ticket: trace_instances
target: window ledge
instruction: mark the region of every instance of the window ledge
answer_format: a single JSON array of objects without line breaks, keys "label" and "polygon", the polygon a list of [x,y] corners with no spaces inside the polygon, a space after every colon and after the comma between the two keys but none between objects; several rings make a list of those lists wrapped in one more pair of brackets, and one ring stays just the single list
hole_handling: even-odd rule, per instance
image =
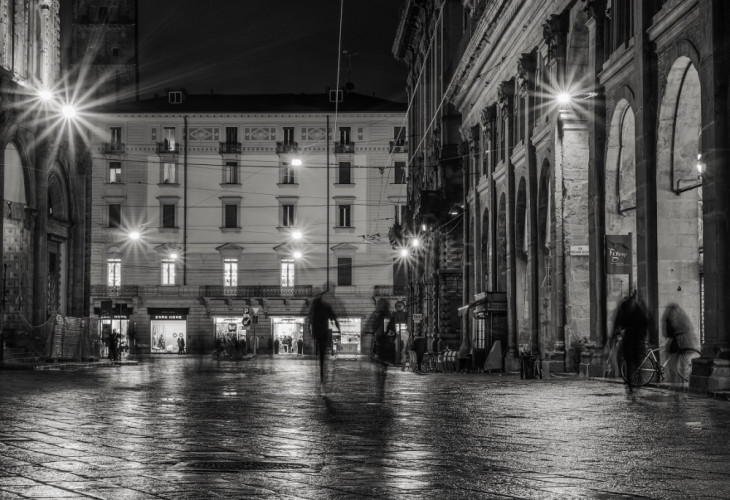
[{"label": "window ledge", "polygon": [[282,187],[297,187],[300,185],[297,183],[283,183],[279,182],[281,183],[277,183],[277,186]]},{"label": "window ledge", "polygon": [[340,234],[341,233],[354,233],[355,231],[355,227],[335,226],[333,229],[334,233]]},{"label": "window ledge", "polygon": [[159,185],[157,186],[164,187],[162,186],[175,187],[179,187],[180,185],[179,183],[161,182],[157,184]]},{"label": "window ledge", "polygon": [[179,232],[179,228],[177,227],[171,227],[173,228],[167,227],[159,227],[159,232],[162,233],[171,233],[175,234]]},{"label": "window ledge", "polygon": [[106,182],[105,184],[108,186],[118,186],[123,185],[126,183],[122,182]]},{"label": "window ledge", "polygon": [[334,183],[333,186],[337,188],[341,188],[350,189],[355,188],[356,184],[354,183]]},{"label": "window ledge", "polygon": [[279,233],[286,233],[290,232],[295,229],[296,226],[277,226],[276,228]]},{"label": "window ledge", "polygon": [[239,227],[219,227],[220,231],[224,233],[239,233],[241,232],[241,228]]},{"label": "window ledge", "polygon": [[241,183],[239,182],[233,182],[229,183],[225,182],[223,182],[219,184],[221,187],[234,186],[241,186]]}]

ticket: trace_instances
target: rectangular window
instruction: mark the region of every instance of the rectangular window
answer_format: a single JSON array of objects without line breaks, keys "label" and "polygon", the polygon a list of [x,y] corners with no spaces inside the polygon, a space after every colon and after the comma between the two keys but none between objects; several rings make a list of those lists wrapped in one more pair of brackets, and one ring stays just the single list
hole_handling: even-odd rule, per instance
[{"label": "rectangular window", "polygon": [[175,260],[171,259],[163,259],[161,265],[162,263],[162,285],[175,285]]},{"label": "rectangular window", "polygon": [[224,228],[238,228],[238,222],[237,217],[239,208],[237,204],[224,204]]},{"label": "rectangular window", "polygon": [[293,287],[295,284],[295,263],[294,259],[281,259],[281,287]]},{"label": "rectangular window", "polygon": [[226,143],[228,145],[236,145],[238,142],[238,127],[226,127],[225,131]]},{"label": "rectangular window", "polygon": [[121,286],[121,259],[111,258],[107,260],[107,282],[108,286],[118,287]]},{"label": "rectangular window", "polygon": [[110,127],[110,144],[112,148],[117,149],[121,146],[122,142],[122,131],[121,127]]},{"label": "rectangular window", "polygon": [[161,182],[165,184],[177,184],[177,179],[176,175],[177,167],[176,163],[164,162],[162,165],[161,178]]},{"label": "rectangular window", "polygon": [[228,184],[238,184],[238,163],[234,161],[227,161],[224,167],[224,176],[223,183]]},{"label": "rectangular window", "polygon": [[351,184],[351,166],[350,162],[339,162],[339,184]]},{"label": "rectangular window", "polygon": [[480,349],[486,348],[485,321],[484,319],[474,319],[474,328],[473,347]]},{"label": "rectangular window", "polygon": [[163,127],[163,146],[165,151],[175,151],[176,147],[175,128],[173,127]]},{"label": "rectangular window", "polygon": [[175,228],[175,211],[176,207],[175,204],[162,204],[162,228]]},{"label": "rectangular window", "polygon": [[352,258],[337,258],[338,274],[338,286],[352,286]]},{"label": "rectangular window", "polygon": [[394,127],[394,139],[395,145],[399,146],[403,146],[405,144],[406,138],[406,131],[405,127]]},{"label": "rectangular window", "polygon": [[406,183],[406,173],[405,162],[395,162],[394,167],[394,184],[402,184]]},{"label": "rectangular window", "polygon": [[293,145],[294,143],[294,127],[285,127],[283,128],[284,134],[284,144],[287,145]]},{"label": "rectangular window", "polygon": [[121,204],[108,204],[108,227],[113,228],[119,228],[121,221]]},{"label": "rectangular window", "polygon": [[338,227],[351,227],[351,211],[352,205],[338,205]]},{"label": "rectangular window", "polygon": [[350,144],[351,140],[351,128],[349,127],[340,127],[340,142],[342,145],[346,145]]},{"label": "rectangular window", "polygon": [[115,184],[118,183],[122,183],[122,175],[121,162],[109,162],[109,183]]},{"label": "rectangular window", "polygon": [[292,204],[283,204],[282,207],[282,227],[292,227],[296,224],[295,217],[295,206]]},{"label": "rectangular window", "polygon": [[281,184],[295,184],[294,168],[288,163],[283,163],[280,169],[281,178],[280,181]]},{"label": "rectangular window", "polygon": [[224,286],[231,287],[237,286],[238,264],[238,259],[225,258],[224,261]]}]

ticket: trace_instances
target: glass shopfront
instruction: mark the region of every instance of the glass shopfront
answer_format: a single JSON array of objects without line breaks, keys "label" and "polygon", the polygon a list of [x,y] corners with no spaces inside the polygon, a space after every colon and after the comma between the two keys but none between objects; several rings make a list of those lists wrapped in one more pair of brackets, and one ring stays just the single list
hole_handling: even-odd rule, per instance
[{"label": "glass shopfront", "polygon": [[[361,318],[339,318],[340,330],[340,334],[333,333],[333,341],[337,354],[352,354],[356,355],[361,353]],[[336,325],[331,325],[332,328],[336,330]]]},{"label": "glass shopfront", "polygon": [[184,342],[185,349],[187,349],[187,309],[179,310],[174,309],[166,310],[163,309],[155,310],[150,309],[150,349],[151,353],[163,353],[170,354],[179,352],[181,347],[181,341]]},{"label": "glass shopfront", "polygon": [[223,342],[237,340],[247,340],[247,331],[243,325],[243,317],[214,317],[215,331],[215,339],[223,341]]},{"label": "glass shopfront", "polygon": [[272,317],[273,337],[273,352],[276,354],[296,354],[298,351],[298,342],[301,338],[303,345],[308,339],[304,339],[304,329],[305,317]]}]

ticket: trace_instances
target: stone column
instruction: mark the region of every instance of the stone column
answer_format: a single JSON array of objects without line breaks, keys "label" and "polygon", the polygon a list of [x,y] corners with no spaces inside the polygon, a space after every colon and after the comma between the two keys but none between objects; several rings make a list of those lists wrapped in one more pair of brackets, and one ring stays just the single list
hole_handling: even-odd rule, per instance
[{"label": "stone column", "polygon": [[[638,267],[636,289],[656,318],[658,303],[657,257],[656,172],[657,112],[657,103],[654,54],[646,33],[652,19],[650,2],[633,2],[634,16],[634,29],[635,101],[636,105],[635,116],[636,191],[637,267]],[[657,331],[652,331],[649,339],[652,343],[657,344]]]},{"label": "stone column", "polygon": [[534,54],[528,53],[521,56],[518,63],[518,75],[517,79],[520,96],[526,99],[526,104],[521,111],[525,114],[524,131],[524,137],[525,157],[528,175],[527,196],[529,215],[528,271],[530,277],[529,288],[529,307],[531,342],[533,350],[539,350],[540,357],[545,358],[545,340],[540,334],[539,293],[538,219],[538,172],[535,148],[532,142],[532,135],[536,112],[535,105],[535,92],[536,84],[535,80],[536,62]]},{"label": "stone column", "polygon": [[515,232],[515,181],[514,167],[511,162],[512,146],[512,132],[514,84],[511,80],[500,83],[498,91],[498,103],[500,120],[502,120],[505,138],[504,143],[505,150],[504,154],[506,193],[506,237],[507,241],[506,258],[507,262],[506,279],[508,310],[508,349],[513,358],[517,358],[518,330],[516,299],[516,291]]},{"label": "stone column", "polygon": [[47,141],[41,141],[36,145],[33,160],[36,187],[35,192],[35,206],[32,207],[34,216],[33,234],[34,238],[33,256],[34,262],[33,285],[33,324],[38,325],[44,324],[48,317],[47,305],[48,299],[48,273],[49,269],[48,256],[48,235],[47,231],[48,213],[48,179],[49,167],[54,157],[55,150],[52,150]]},{"label": "stone column", "polygon": [[702,156],[706,166],[703,182],[703,199],[704,239],[703,247],[705,291],[704,318],[705,332],[701,358],[694,361],[690,385],[691,390],[699,392],[710,392],[730,389],[730,295],[730,237],[729,233],[730,209],[730,172],[728,162],[728,79],[727,70],[730,60],[727,42],[730,35],[726,21],[730,13],[730,6],[724,0],[701,0],[698,10],[704,49],[699,73],[702,90]]},{"label": "stone column", "polygon": [[589,125],[589,157],[588,170],[589,258],[591,319],[590,324],[590,339],[602,347],[607,340],[606,323],[606,275],[604,250],[605,220],[605,174],[606,114],[605,93],[598,80],[598,75],[602,69],[604,58],[604,36],[605,0],[585,0],[586,4],[585,9],[588,16],[589,48],[589,60],[588,64],[590,79],[587,83],[596,94],[594,98],[587,101],[587,113],[590,118]]}]

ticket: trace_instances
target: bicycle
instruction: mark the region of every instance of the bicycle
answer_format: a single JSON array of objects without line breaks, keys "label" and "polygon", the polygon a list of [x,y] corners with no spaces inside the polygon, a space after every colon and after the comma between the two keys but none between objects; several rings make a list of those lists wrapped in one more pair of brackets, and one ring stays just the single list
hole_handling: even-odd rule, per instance
[{"label": "bicycle", "polygon": [[[675,370],[680,379],[684,382],[688,381],[691,374],[692,366],[692,359],[702,354],[697,349],[691,348],[685,348],[667,357],[664,363],[660,364],[657,355],[659,351],[670,348],[666,345],[657,348],[649,349],[636,370],[631,375],[631,384],[635,386],[644,386],[652,382],[656,378],[659,383],[664,379],[665,368],[676,353],[676,361]],[[622,359],[620,367],[620,373],[623,379],[628,383],[627,368],[626,361]]]}]

